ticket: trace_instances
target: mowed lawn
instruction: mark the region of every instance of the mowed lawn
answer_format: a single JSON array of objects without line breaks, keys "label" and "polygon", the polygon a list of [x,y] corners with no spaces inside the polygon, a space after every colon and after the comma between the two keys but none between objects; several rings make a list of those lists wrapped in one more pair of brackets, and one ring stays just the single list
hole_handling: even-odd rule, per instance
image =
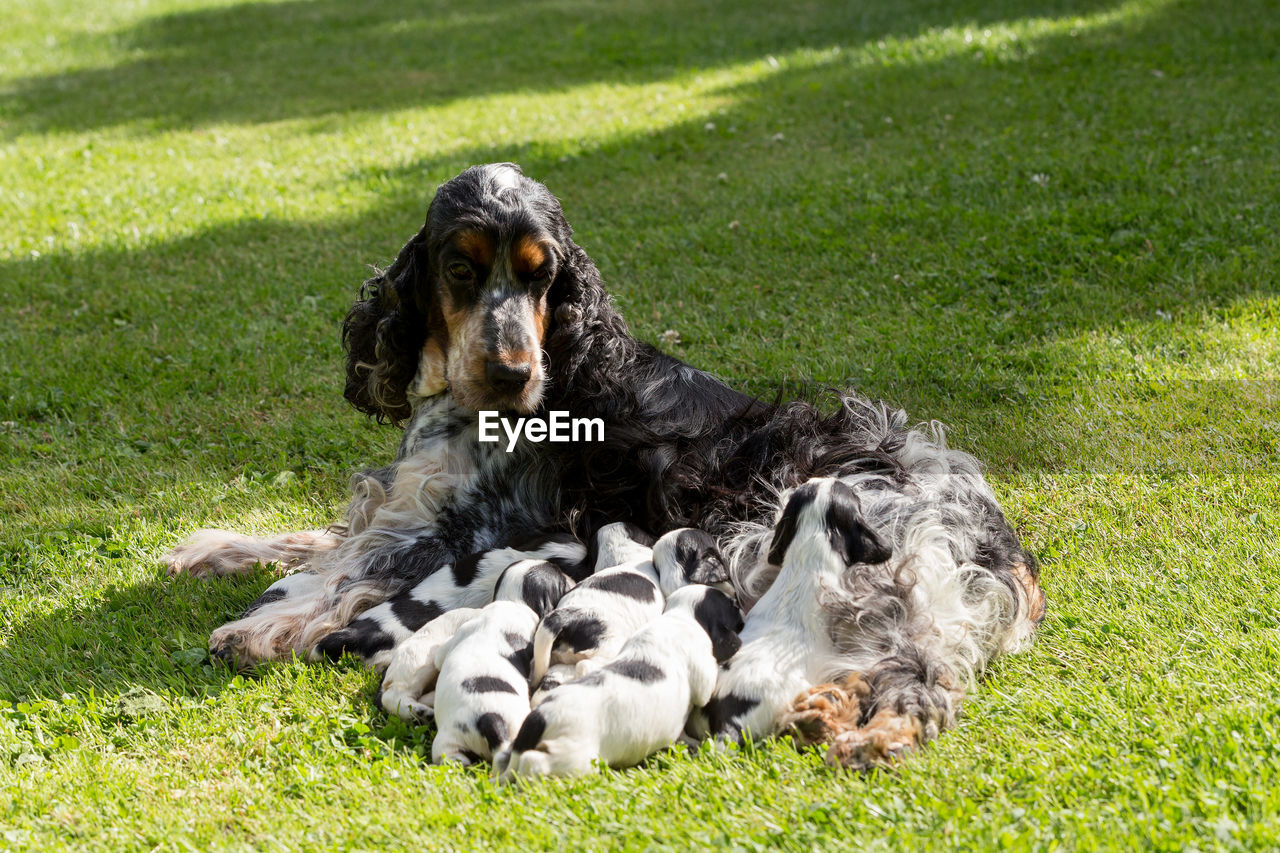
[{"label": "mowed lawn", "polygon": [[[1018,0],[705,3],[697,0],[450,3],[23,0],[0,10],[0,849],[379,848],[1094,849],[1280,846],[1280,295],[1280,7],[1264,0]],[[375,675],[358,665],[279,664],[242,677],[208,661],[206,637],[268,584],[270,572],[215,583],[163,576],[157,556],[193,529],[212,525],[259,533],[324,525],[339,515],[350,471],[389,459],[398,435],[357,415],[343,403],[339,323],[370,264],[387,262],[420,225],[434,187],[468,164],[513,159],[554,190],[637,333],[694,363],[752,390],[846,382],[949,425],[952,443],[982,456],[1010,517],[1041,562],[1051,609],[1033,650],[992,666],[953,730],[894,773],[842,774],[782,742],[693,758],[667,753],[634,770],[512,788],[495,788],[483,771],[429,767],[430,729],[411,728],[374,709]]]}]

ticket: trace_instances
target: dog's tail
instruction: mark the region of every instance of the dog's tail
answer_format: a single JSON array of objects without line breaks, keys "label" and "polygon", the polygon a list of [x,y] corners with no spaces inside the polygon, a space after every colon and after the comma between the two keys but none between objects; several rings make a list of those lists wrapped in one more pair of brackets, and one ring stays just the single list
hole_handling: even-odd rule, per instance
[{"label": "dog's tail", "polygon": [[539,685],[553,663],[574,663],[588,656],[592,650],[596,649],[605,631],[605,624],[590,612],[573,608],[554,610],[539,623],[534,636],[530,675],[530,685]]},{"label": "dog's tail", "polygon": [[559,611],[554,611],[541,621],[537,628],[533,639],[530,669],[530,685],[539,685],[550,667],[552,650],[558,637],[558,632],[555,628]]}]

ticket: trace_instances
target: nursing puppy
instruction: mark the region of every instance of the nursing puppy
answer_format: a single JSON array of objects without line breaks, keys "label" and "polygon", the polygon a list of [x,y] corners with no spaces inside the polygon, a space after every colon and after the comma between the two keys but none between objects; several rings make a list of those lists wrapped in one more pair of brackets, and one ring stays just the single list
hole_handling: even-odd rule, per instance
[{"label": "nursing puppy", "polygon": [[767,558],[769,565],[782,567],[770,587],[748,612],[741,636],[742,645],[719,677],[712,700],[690,719],[690,734],[736,740],[744,736],[767,737],[775,733],[794,698],[813,685],[828,681],[842,666],[824,611],[824,604],[842,588],[842,579],[847,573],[886,562],[892,554],[889,545],[866,524],[856,492],[836,479],[814,479],[795,489],[789,497],[774,532]]},{"label": "nursing puppy", "polygon": [[541,616],[550,611],[572,583],[553,563],[528,560],[511,565],[498,581],[497,599],[464,625],[450,642],[441,647],[435,655],[435,666],[439,670],[434,697],[437,734],[432,747],[432,762],[453,761],[468,764],[491,758],[495,750],[506,743],[517,730],[530,710],[529,683],[529,658],[533,633]]},{"label": "nursing puppy", "polygon": [[533,698],[536,705],[552,688],[612,659],[631,635],[662,613],[665,597],[689,583],[727,584],[730,576],[712,537],[690,528],[671,531],[650,548],[643,532],[625,522],[603,526],[597,534],[597,571],[568,593],[538,627],[534,639],[531,683],[539,686]]},{"label": "nursing puppy", "polygon": [[[437,733],[432,746],[432,762],[455,761],[468,765],[491,757],[494,749],[507,741],[529,712],[528,663],[531,638],[541,612],[548,611],[571,582],[558,568],[548,562],[525,560],[510,566],[498,584],[498,600],[486,606],[463,624],[449,641],[439,646],[424,671],[413,676],[426,690],[434,683],[435,692],[393,706],[397,712],[416,701],[418,714],[427,708],[436,715]],[[384,693],[383,706],[390,704]]]},{"label": "nursing puppy", "polygon": [[479,608],[495,599],[495,588],[499,577],[509,565],[523,559],[552,561],[567,574],[581,576],[588,549],[565,534],[552,534],[527,539],[511,546],[473,554],[435,572],[414,587],[366,611],[347,626],[326,636],[310,652],[310,660],[337,659],[345,653],[357,655],[378,670],[389,665],[393,653],[417,631],[443,614],[461,608]]},{"label": "nursing puppy", "polygon": [[594,541],[595,571],[564,596],[555,609],[542,620],[535,632],[531,668],[531,684],[539,686],[533,697],[535,704],[552,687],[576,677],[578,663],[590,658],[611,656],[634,631],[661,612],[662,600],[652,562],[654,539],[635,525],[621,522],[605,525],[598,530]]},{"label": "nursing puppy", "polygon": [[[463,625],[482,612],[480,608],[459,608],[438,616],[396,647],[386,672],[376,702],[388,712],[411,722],[421,723],[433,716],[435,697],[434,688],[439,672],[435,657],[441,648],[448,644]],[[535,560],[523,560],[514,563],[504,570],[496,590],[496,599],[525,602],[538,616],[550,612],[567,589],[572,587],[572,581],[553,563]],[[527,674],[527,659],[522,659]]]},{"label": "nursing puppy", "polygon": [[434,685],[439,673],[435,662],[438,651],[451,641],[461,627],[480,613],[479,608],[459,608],[440,615],[396,646],[375,701],[389,713],[413,723],[423,723],[434,715]]},{"label": "nursing puppy", "polygon": [[744,626],[741,614],[729,595],[699,583],[679,589],[668,598],[664,613],[634,633],[611,662],[554,690],[529,714],[509,748],[495,754],[494,777],[508,782],[513,776],[577,775],[589,772],[597,760],[613,767],[629,767],[677,740],[682,734],[691,709],[705,704],[712,695],[720,663],[730,658],[739,647],[738,631]]},{"label": "nursing puppy", "polygon": [[679,587],[667,588],[674,582],[678,584],[703,584],[714,587],[731,596],[734,592],[729,576],[727,562],[718,547],[715,537],[704,531],[694,528],[679,528],[661,536],[653,546],[653,563],[664,585],[664,595],[669,595]]}]

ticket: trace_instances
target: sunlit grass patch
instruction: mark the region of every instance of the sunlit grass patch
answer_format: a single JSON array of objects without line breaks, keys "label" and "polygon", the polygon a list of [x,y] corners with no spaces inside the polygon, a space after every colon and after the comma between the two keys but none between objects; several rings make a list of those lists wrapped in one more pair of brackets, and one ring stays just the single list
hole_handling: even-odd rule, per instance
[{"label": "sunlit grass patch", "polygon": [[[1280,428],[1276,303],[1280,20],[1266,3],[1046,0],[951,4],[594,3],[488,5],[178,0],[97,4],[52,0],[5,9],[0,35],[0,738],[0,847],[550,847],[1189,848],[1276,845],[1276,803]],[[951,442],[980,454],[1009,516],[1042,563],[1051,608],[1036,646],[991,668],[955,730],[894,774],[838,775],[784,743],[690,757],[673,751],[633,771],[499,790],[480,772],[427,766],[431,729],[411,727],[374,710],[375,677],[357,666],[282,665],[239,678],[208,661],[206,637],[269,583],[269,571],[217,584],[162,576],[155,556],[193,528],[220,525],[252,533],[318,527],[339,514],[349,472],[388,458],[396,436],[361,420],[342,403],[338,323],[370,264],[385,263],[421,223],[433,186],[473,162],[512,159],[553,188],[637,333],[683,357],[754,391],[848,383],[948,423]]]}]

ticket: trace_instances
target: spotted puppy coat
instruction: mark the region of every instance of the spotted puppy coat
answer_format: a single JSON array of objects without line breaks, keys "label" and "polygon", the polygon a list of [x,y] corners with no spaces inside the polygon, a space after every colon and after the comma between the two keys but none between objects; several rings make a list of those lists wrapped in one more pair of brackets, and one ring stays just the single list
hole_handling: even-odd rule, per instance
[{"label": "spotted puppy coat", "polygon": [[548,611],[568,587],[568,579],[550,562],[525,560],[508,567],[499,583],[498,598],[460,627],[454,637],[437,649],[432,662],[438,671],[433,699],[437,731],[432,747],[433,762],[454,761],[467,764],[490,759],[495,749],[509,741],[529,711],[528,665],[532,635],[541,613]]},{"label": "spotted puppy coat", "polygon": [[586,547],[567,534],[551,534],[523,540],[510,546],[470,555],[431,575],[414,587],[365,612],[348,626],[325,637],[310,653],[311,660],[336,659],[345,653],[358,655],[378,670],[387,666],[395,649],[421,628],[444,613],[459,608],[477,608],[492,601],[497,580],[506,567],[521,559],[551,561],[568,575],[580,574],[580,566],[587,553]]},{"label": "spotted puppy coat", "polygon": [[793,699],[811,685],[827,681],[838,660],[823,605],[849,572],[866,572],[890,558],[890,546],[865,524],[857,494],[836,479],[815,479],[796,489],[789,497],[775,530],[766,560],[780,569],[766,592],[749,611],[741,637],[742,646],[719,678],[713,699],[693,721],[694,735],[736,739],[742,736],[770,737]]},{"label": "spotted puppy coat", "polygon": [[506,782],[515,776],[577,775],[589,772],[597,760],[612,767],[630,767],[680,738],[691,709],[705,704],[711,697],[720,664],[738,649],[742,617],[737,605],[722,591],[697,583],[677,590],[668,599],[664,613],[634,634],[610,663],[551,691],[526,719],[510,748],[495,755],[494,776]]},{"label": "spotted puppy coat", "polygon": [[[388,712],[411,722],[420,723],[432,717],[434,712],[434,689],[438,673],[436,657],[440,649],[450,642],[461,627],[482,611],[477,608],[459,608],[438,616],[396,647],[386,671],[376,702]],[[496,593],[497,599],[523,601],[541,616],[549,612],[573,583],[554,563],[527,559],[512,564],[502,575]]]},{"label": "spotted puppy coat", "polygon": [[[652,539],[629,523],[616,523],[603,526],[597,534],[597,571],[574,588],[538,626],[533,645],[532,683],[538,686],[534,704],[558,684],[611,660],[631,635],[662,613],[665,597],[690,582],[726,583],[729,579],[726,565],[711,538],[689,529],[672,530],[651,548]],[[655,564],[655,555],[664,557]]]},{"label": "spotted puppy coat", "polygon": [[648,533],[629,523],[612,523],[601,527],[594,538],[594,572],[561,600],[556,609],[542,620],[535,633],[531,666],[531,683],[536,688],[533,699],[535,706],[548,690],[577,676],[580,664],[586,670],[588,658],[599,658],[601,662],[615,652],[632,632],[661,612],[662,601],[652,560],[654,539]]}]

